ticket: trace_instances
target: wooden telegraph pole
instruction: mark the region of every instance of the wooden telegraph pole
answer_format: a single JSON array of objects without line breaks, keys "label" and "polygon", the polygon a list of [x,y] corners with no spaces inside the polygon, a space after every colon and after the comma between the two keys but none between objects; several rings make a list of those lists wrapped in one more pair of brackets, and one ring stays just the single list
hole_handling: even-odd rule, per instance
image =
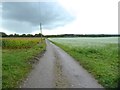
[{"label": "wooden telegraph pole", "polygon": [[42,42],[42,24],[40,22],[40,27],[41,39],[41,44]]}]

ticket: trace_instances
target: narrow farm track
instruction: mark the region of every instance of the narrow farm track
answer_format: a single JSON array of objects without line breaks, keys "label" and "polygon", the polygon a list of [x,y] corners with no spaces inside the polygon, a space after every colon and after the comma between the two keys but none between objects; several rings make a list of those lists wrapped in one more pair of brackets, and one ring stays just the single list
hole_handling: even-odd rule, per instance
[{"label": "narrow farm track", "polygon": [[77,62],[69,55],[61,49],[55,45],[50,42],[51,41],[46,40],[47,46],[45,54],[40,58],[39,57],[39,62],[37,63],[35,67],[31,72],[28,77],[25,81],[20,87],[23,88],[101,88],[103,87],[99,84],[97,82],[91,74],[90,74],[84,69],[80,66],[78,62]]}]

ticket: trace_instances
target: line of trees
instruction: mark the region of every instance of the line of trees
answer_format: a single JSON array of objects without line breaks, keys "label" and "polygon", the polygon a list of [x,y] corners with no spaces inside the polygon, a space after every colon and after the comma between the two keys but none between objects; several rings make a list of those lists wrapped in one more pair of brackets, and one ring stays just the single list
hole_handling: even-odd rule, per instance
[{"label": "line of trees", "polygon": [[[55,37],[118,37],[119,36],[120,38],[120,35],[118,34],[62,34],[58,35],[44,35],[46,36],[42,35],[42,37],[48,37],[46,38]],[[41,33],[37,34],[32,35],[34,34],[23,34],[21,35],[17,34],[13,34],[7,35],[6,33],[2,32],[0,32],[1,37],[41,37]]]},{"label": "line of trees", "polygon": [[[15,33],[16,34],[12,34],[8,35],[6,33],[2,32],[0,32],[1,37],[41,37],[41,33],[37,34],[32,35],[34,34],[24,34],[20,35]],[[43,36],[43,35],[42,34],[42,36]]]},{"label": "line of trees", "polygon": [[119,34],[63,34],[59,35],[47,35],[45,36],[49,38],[52,37],[116,37],[120,36]]}]

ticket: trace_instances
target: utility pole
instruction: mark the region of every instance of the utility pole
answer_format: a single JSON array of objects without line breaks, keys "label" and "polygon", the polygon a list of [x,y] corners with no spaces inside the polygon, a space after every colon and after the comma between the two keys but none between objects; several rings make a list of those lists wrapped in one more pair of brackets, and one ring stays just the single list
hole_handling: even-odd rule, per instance
[{"label": "utility pole", "polygon": [[40,22],[40,27],[41,39],[41,44],[42,42],[42,24]]}]

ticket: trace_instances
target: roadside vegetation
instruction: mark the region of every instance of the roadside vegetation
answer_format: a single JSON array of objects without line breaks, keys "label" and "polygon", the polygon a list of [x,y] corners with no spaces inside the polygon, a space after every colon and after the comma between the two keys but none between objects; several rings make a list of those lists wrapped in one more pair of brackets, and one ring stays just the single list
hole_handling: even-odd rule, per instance
[{"label": "roadside vegetation", "polygon": [[41,44],[40,38],[2,38],[2,49],[3,47],[2,52],[2,88],[13,88],[18,87],[21,82],[27,75],[32,68],[32,65],[31,60],[34,60],[34,56],[35,58],[36,56],[44,51],[46,47],[45,40],[44,41],[43,39]]},{"label": "roadside vegetation", "polygon": [[109,37],[93,38],[87,37],[89,38],[84,38],[80,37],[82,38],[49,38],[52,42],[60,47],[64,50],[74,58],[86,69],[94,76],[103,87],[108,88],[116,88],[118,85],[118,80],[120,77],[118,74],[118,42],[118,38],[116,37]]}]

